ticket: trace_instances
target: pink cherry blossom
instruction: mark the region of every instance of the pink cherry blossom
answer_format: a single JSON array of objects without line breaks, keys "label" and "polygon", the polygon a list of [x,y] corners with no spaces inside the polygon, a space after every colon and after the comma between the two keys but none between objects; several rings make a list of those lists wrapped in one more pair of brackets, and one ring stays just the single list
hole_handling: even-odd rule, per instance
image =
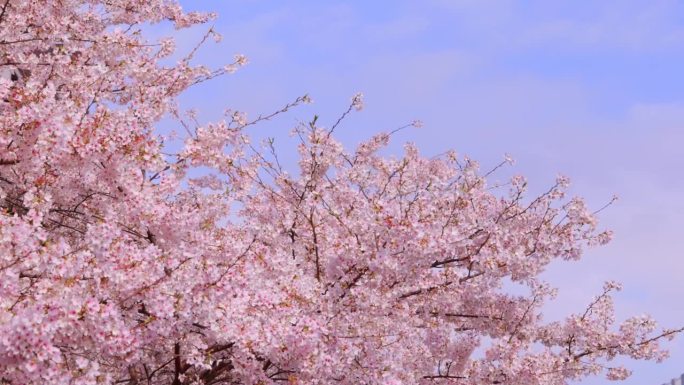
[{"label": "pink cherry blossom", "polygon": [[[292,175],[280,165],[271,140],[262,147],[252,144],[246,128],[311,100],[306,94],[278,111],[251,119],[241,112],[229,111],[226,120],[200,126],[193,114],[181,114],[175,97],[196,84],[233,72],[248,62],[242,54],[218,70],[190,63],[199,46],[173,65],[163,63],[176,49],[173,38],[147,39],[144,27],[150,23],[171,23],[179,30],[211,21],[213,14],[187,13],[170,0],[70,0],[52,1],[0,0],[0,346],[0,384],[459,384],[558,385],[599,373],[620,380],[630,372],[608,364],[618,356],[658,361],[666,356],[659,344],[682,329],[658,329],[653,319],[639,315],[616,325],[611,293],[621,287],[610,282],[588,306],[556,323],[543,320],[543,304],[554,299],[555,289],[539,276],[548,265],[560,259],[578,259],[586,247],[609,242],[611,232],[600,229],[594,212],[578,197],[565,198],[568,180],[562,176],[547,192],[533,198],[526,195],[527,181],[520,176],[499,187],[491,186],[475,161],[452,153],[432,158],[421,156],[415,145],[407,144],[401,157],[379,155],[396,131],[376,134],[352,150],[341,145],[330,128],[320,126],[315,118],[292,131],[299,140],[299,175]],[[157,130],[162,117],[173,117],[181,144],[175,149],[164,141],[175,139]],[[502,288],[510,281],[527,288],[527,294],[511,294]],[[356,94],[344,116],[363,107],[362,94]],[[221,40],[211,27],[201,44]]]}]

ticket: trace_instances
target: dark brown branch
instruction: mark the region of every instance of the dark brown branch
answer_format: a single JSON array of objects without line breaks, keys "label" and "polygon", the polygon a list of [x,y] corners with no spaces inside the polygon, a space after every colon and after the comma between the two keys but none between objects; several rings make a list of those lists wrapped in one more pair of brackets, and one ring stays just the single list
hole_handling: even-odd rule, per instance
[{"label": "dark brown branch", "polygon": [[5,2],[0,13],[0,23],[2,23],[2,21],[5,15],[9,4],[9,0],[5,0]]},{"label": "dark brown branch", "polygon": [[432,375],[428,376],[423,376],[424,379],[433,379],[431,380],[440,379],[463,379],[467,378],[463,376],[443,375]]},{"label": "dark brown branch", "polygon": [[321,279],[321,275],[320,258],[319,252],[318,239],[315,225],[313,215],[313,207],[311,213],[308,219],[308,221],[311,227],[313,240],[313,246],[315,257],[316,278],[320,283]]},{"label": "dark brown branch", "polygon": [[466,257],[462,257],[458,258],[454,257],[455,258],[449,258],[439,261],[435,261],[431,264],[430,268],[438,268],[450,263],[458,262],[462,262],[467,260],[470,259],[470,256]]},{"label": "dark brown branch", "polygon": [[6,40],[0,41],[0,45],[8,45],[12,44],[29,42],[38,41],[43,41],[46,39],[40,38],[26,38],[28,39],[23,39],[12,41],[4,41]]},{"label": "dark brown branch", "polygon": [[180,346],[179,342],[174,345],[174,379],[172,383],[172,385],[181,385],[180,376],[182,368],[181,355]]}]

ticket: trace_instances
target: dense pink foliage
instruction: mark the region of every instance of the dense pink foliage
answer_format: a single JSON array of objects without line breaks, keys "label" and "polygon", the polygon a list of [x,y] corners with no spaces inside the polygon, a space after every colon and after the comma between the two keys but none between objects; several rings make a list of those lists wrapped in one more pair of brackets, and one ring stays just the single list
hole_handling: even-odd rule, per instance
[{"label": "dense pink foliage", "polygon": [[[618,287],[612,283],[585,309],[558,322],[544,323],[540,311],[555,291],[538,277],[553,259],[579,259],[584,246],[606,243],[610,234],[597,232],[594,216],[579,198],[564,199],[564,178],[538,198],[525,198],[526,183],[521,177],[498,189],[488,185],[475,162],[448,154],[427,160],[410,144],[401,158],[392,160],[376,154],[392,136],[380,133],[350,152],[344,149],[328,129],[313,122],[298,127],[301,175],[291,176],[282,170],[267,145],[263,150],[250,144],[243,129],[252,124],[237,112],[227,121],[188,130],[182,150],[169,155],[155,126],[164,115],[178,116],[175,96],[192,85],[235,70],[246,61],[243,57],[217,71],[191,65],[192,53],[172,67],[159,64],[174,51],[173,41],[147,42],[139,29],[147,22],[171,21],[180,29],[207,21],[212,15],[185,14],[169,0],[1,0],[0,5],[0,319],[0,384],[464,384],[557,385],[603,371],[609,378],[625,378],[627,370],[606,366],[615,356],[661,359],[658,341],[676,331],[656,331],[653,320],[638,316],[615,326],[610,292]],[[515,283],[527,287],[527,295],[509,295],[504,288]],[[348,112],[362,107],[361,95],[356,95]],[[304,96],[285,108],[309,101]],[[211,174],[191,171],[200,166]]]}]

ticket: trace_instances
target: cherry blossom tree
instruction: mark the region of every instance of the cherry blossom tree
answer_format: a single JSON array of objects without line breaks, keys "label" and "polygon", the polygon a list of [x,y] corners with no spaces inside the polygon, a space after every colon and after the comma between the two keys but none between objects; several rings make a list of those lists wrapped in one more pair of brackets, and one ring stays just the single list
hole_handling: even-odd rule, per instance
[{"label": "cherry blossom tree", "polygon": [[[176,97],[187,88],[235,70],[246,63],[242,56],[219,70],[191,63],[199,46],[218,36],[211,28],[198,46],[173,65],[165,64],[175,51],[173,39],[148,40],[143,30],[151,23],[172,23],[178,30],[208,22],[214,15],[183,12],[172,0],[1,0],[0,8],[0,384],[463,384],[558,385],[602,373],[615,380],[627,377],[628,370],[609,366],[614,357],[662,360],[661,340],[673,336],[682,329],[659,329],[649,317],[634,317],[616,325],[610,293],[620,288],[611,282],[586,308],[556,323],[543,320],[543,305],[554,298],[554,289],[539,276],[551,261],[580,259],[584,247],[607,243],[611,233],[598,231],[595,216],[580,198],[564,197],[568,181],[562,177],[541,196],[527,197],[525,179],[517,176],[502,186],[490,185],[475,161],[449,153],[426,159],[410,144],[399,158],[379,155],[394,133],[379,133],[352,150],[344,149],[333,133],[346,115],[363,106],[360,93],[333,127],[320,126],[316,118],[293,129],[299,140],[299,175],[286,172],[271,141],[258,147],[247,137],[250,126],[311,100],[303,95],[274,113],[249,120],[242,113],[230,113],[224,121],[201,126],[191,124],[178,107]],[[184,133],[182,149],[172,153],[166,144],[170,138],[158,129],[160,119],[169,115]],[[526,288],[526,294],[509,294],[510,284]]]}]

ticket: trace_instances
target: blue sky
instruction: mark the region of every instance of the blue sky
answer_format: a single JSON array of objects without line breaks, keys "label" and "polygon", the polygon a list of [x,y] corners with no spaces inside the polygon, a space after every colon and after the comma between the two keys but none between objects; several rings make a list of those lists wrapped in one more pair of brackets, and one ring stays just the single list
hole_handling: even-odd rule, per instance
[{"label": "blue sky", "polygon": [[[294,151],[286,133],[298,122],[319,114],[324,125],[334,122],[357,90],[365,93],[366,109],[351,116],[338,131],[348,146],[381,130],[389,130],[420,118],[426,127],[401,132],[393,149],[398,151],[403,141],[415,141],[427,156],[453,148],[480,161],[484,168],[496,164],[508,153],[518,161],[511,172],[527,175],[534,190],[541,191],[560,173],[571,177],[574,191],[598,209],[616,193],[621,199],[601,215],[602,225],[615,231],[615,241],[603,248],[590,250],[582,262],[553,265],[545,275],[560,288],[559,304],[548,306],[549,317],[580,309],[600,290],[603,281],[613,279],[623,282],[625,289],[617,298],[618,318],[648,312],[670,327],[684,325],[684,260],[684,149],[684,1],[521,1],[495,0],[349,1],[234,1],[182,1],[186,8],[219,12],[215,27],[225,37],[221,45],[209,45],[199,53],[196,62],[217,66],[230,62],[234,53],[246,53],[251,63],[240,72],[193,89],[181,98],[183,107],[195,107],[204,121],[219,118],[225,107],[245,111],[251,116],[270,112],[307,92],[316,102],[255,129],[255,136],[275,136],[282,156],[292,163]],[[630,364],[636,373],[625,384],[660,384],[684,371],[684,337],[669,344],[673,358],[662,364]],[[206,30],[197,29],[180,34],[179,48],[188,50]],[[589,379],[585,384],[603,384],[603,379]]]}]

